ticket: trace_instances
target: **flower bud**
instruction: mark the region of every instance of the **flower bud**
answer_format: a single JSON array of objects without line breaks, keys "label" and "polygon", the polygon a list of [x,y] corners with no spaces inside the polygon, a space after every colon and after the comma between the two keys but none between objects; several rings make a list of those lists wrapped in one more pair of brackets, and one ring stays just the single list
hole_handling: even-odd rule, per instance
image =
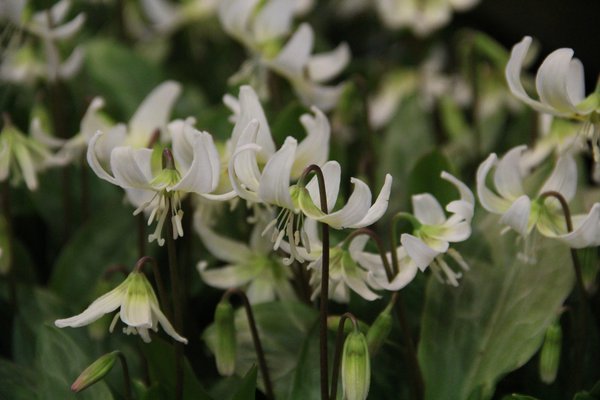
[{"label": "flower bud", "polygon": [[392,329],[392,323],[391,306],[388,306],[380,313],[369,329],[366,337],[370,354],[376,354],[387,339]]},{"label": "flower bud", "polygon": [[235,370],[236,350],[236,341],[234,319],[234,311],[229,301],[223,299],[217,306],[215,312],[216,344],[215,353],[217,369],[220,374],[224,376],[232,376]]},{"label": "flower bud", "polygon": [[559,365],[562,341],[562,330],[560,325],[558,322],[554,322],[546,331],[546,332],[539,359],[539,371],[541,380],[547,384],[553,383],[556,378]]},{"label": "flower bud", "polygon": [[345,341],[343,351],[341,369],[342,378],[343,398],[349,400],[366,400],[369,391],[370,381],[370,362],[367,341],[365,335],[356,329],[348,335]]},{"label": "flower bud", "polygon": [[71,390],[74,392],[79,392],[94,384],[105,377],[112,368],[119,354],[118,350],[104,355],[99,358],[86,368],[79,376],[71,386]]}]

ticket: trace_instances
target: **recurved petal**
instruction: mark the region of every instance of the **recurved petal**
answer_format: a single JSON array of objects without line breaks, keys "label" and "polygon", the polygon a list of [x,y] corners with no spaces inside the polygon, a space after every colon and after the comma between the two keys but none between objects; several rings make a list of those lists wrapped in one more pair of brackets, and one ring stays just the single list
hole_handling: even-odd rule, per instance
[{"label": "recurved petal", "polygon": [[371,290],[366,283],[367,277],[367,273],[361,269],[347,252],[342,256],[341,265],[341,272],[343,281],[355,292],[367,301],[372,301],[381,297]]},{"label": "recurved petal", "polygon": [[371,225],[381,218],[385,213],[388,206],[392,183],[392,177],[390,174],[386,174],[385,180],[381,190],[376,200],[373,204],[368,210],[365,216],[357,223],[349,227],[353,228],[359,228]]},{"label": "recurved petal", "polygon": [[[572,49],[562,48],[555,51],[548,55],[540,67],[536,77],[536,87],[542,102],[551,106],[560,114],[568,114],[576,111],[576,105],[583,100],[584,96],[583,76],[583,67],[578,60],[572,63],[572,58],[574,53]],[[569,90],[569,81],[571,81],[571,90]],[[574,79],[581,80],[575,84]]]},{"label": "recurved petal", "polygon": [[327,214],[316,219],[323,223],[325,223],[336,229],[341,229],[349,227],[354,227],[366,216],[371,204],[371,191],[365,183],[356,178],[351,178],[351,181],[354,185],[354,189],[344,208],[330,214]]},{"label": "recurved petal", "polygon": [[146,147],[156,129],[161,129],[166,126],[172,108],[181,91],[181,85],[173,81],[166,81],[154,89],[143,101],[134,114],[129,123],[129,127],[130,135],[140,139],[135,139],[137,144],[142,147]]},{"label": "recurved petal", "polygon": [[117,180],[105,170],[100,161],[98,157],[96,149],[99,141],[105,136],[102,132],[98,131],[92,138],[88,146],[87,153],[87,160],[89,165],[99,178],[103,179],[113,184],[118,185]]},{"label": "recurved petal", "polygon": [[420,239],[412,235],[406,233],[401,235],[400,241],[405,250],[408,255],[415,263],[420,270],[423,271],[429,266],[436,256],[440,253],[432,249],[428,246]]},{"label": "recurved petal", "polygon": [[518,198],[504,214],[500,220],[500,222],[509,226],[523,236],[527,236],[529,229],[529,219],[531,208],[531,202],[528,196],[524,195]]},{"label": "recurved petal", "polygon": [[171,324],[162,312],[156,303],[152,303],[151,307],[153,315],[158,321],[166,333],[174,339],[179,342],[186,344],[188,343],[188,340],[177,333]]},{"label": "recurved petal", "polygon": [[232,141],[234,147],[239,144],[245,144],[249,142],[242,140],[243,132],[246,130],[249,123],[254,120],[258,122],[258,131],[253,140],[262,148],[260,155],[265,161],[275,152],[275,145],[270,130],[269,125],[258,97],[252,86],[244,85],[240,87],[239,96],[239,101],[240,113],[232,133]]},{"label": "recurved petal", "polygon": [[495,153],[491,153],[484,162],[482,162],[478,168],[476,176],[477,192],[480,202],[485,209],[494,213],[501,214],[509,208],[511,204],[511,202],[498,196],[489,189],[486,184],[486,180],[490,170],[497,162],[497,157]]},{"label": "recurved petal", "polygon": [[521,146],[517,146],[508,151],[499,161],[494,176],[494,181],[496,188],[501,196],[510,200],[514,200],[515,199],[523,194],[521,170],[520,166],[521,164],[520,159],[527,146],[522,145]]},{"label": "recurved petal", "polygon": [[513,47],[510,57],[506,66],[505,73],[508,85],[513,95],[515,96],[538,111],[549,113],[554,113],[554,111],[551,107],[533,99],[526,93],[521,81],[521,72],[527,53],[532,41],[532,37],[526,36],[521,41]]},{"label": "recurved petal", "polygon": [[220,164],[218,152],[214,144],[212,137],[209,133],[196,131],[190,127],[186,127],[186,129],[191,129],[195,131],[193,143],[194,154],[193,161],[190,167],[187,171],[182,171],[183,175],[179,183],[172,187],[172,190],[201,194],[211,192],[217,187],[220,173]]},{"label": "recurved petal", "polygon": [[443,209],[435,197],[428,193],[422,193],[424,194],[412,195],[412,205],[415,217],[422,223],[428,225],[439,225],[444,223],[446,219]]},{"label": "recurved petal", "polygon": [[313,48],[314,33],[309,24],[302,23],[280,52],[275,59],[270,62],[275,69],[289,78],[298,77],[302,75],[303,69],[307,63]]},{"label": "recurved petal", "polygon": [[328,119],[317,107],[310,108],[314,114],[314,118],[311,114],[305,114],[301,116],[300,120],[307,133],[306,138],[299,143],[296,153],[294,163],[292,169],[292,178],[298,178],[307,166],[313,164],[321,166],[327,161],[329,154],[330,126]]},{"label": "recurved petal", "polygon": [[[259,145],[255,144],[259,130],[259,122],[256,120],[251,120],[246,126],[242,134],[239,139],[229,163],[229,172],[231,178],[232,172],[245,188],[257,193],[260,183],[260,172],[258,164],[257,155],[262,149]],[[250,147],[254,150],[249,151],[240,149],[249,149]]]},{"label": "recurved petal", "polygon": [[292,84],[296,92],[304,104],[318,107],[320,109],[325,112],[329,111],[335,107],[346,86],[343,82],[334,86],[327,86],[313,82],[304,77],[300,77],[292,80]]},{"label": "recurved petal", "polygon": [[196,218],[194,226],[200,237],[203,243],[210,253],[218,259],[230,263],[241,263],[247,261],[252,256],[252,252],[248,246],[240,242],[235,241],[218,234],[201,222],[200,218]]},{"label": "recurved petal", "polygon": [[125,295],[129,281],[126,280],[114,289],[107,293],[97,299],[80,314],[66,319],[60,319],[55,321],[55,325],[60,328],[69,326],[72,327],[80,327],[92,323],[104,315],[117,309],[121,304]]},{"label": "recurved petal", "polygon": [[419,269],[413,259],[409,257],[404,248],[400,246],[397,249],[397,254],[399,266],[399,272],[393,278],[391,282],[387,280],[387,277],[370,273],[369,274],[371,278],[375,280],[375,283],[385,290],[392,291],[397,291],[403,288],[411,282]]},{"label": "recurved petal", "polygon": [[[334,208],[339,192],[341,173],[341,165],[336,161],[328,161],[321,168],[324,178],[328,212]],[[321,210],[321,203],[317,177],[313,176],[309,182],[305,187],[308,191],[313,202]]]},{"label": "recurved petal", "polygon": [[256,16],[253,22],[253,28],[256,41],[260,43],[279,38],[284,35],[290,30],[293,14],[293,10],[294,2],[287,0],[271,0],[262,7]]},{"label": "recurved petal", "polygon": [[288,137],[281,148],[272,156],[264,167],[260,181],[258,195],[264,202],[293,210],[294,206],[289,192],[291,171],[294,160],[297,143],[296,138]]},{"label": "recurved petal", "polygon": [[559,193],[569,202],[574,197],[577,186],[577,166],[575,161],[570,154],[565,154],[559,158],[552,173],[540,190],[540,194],[549,191],[555,191]]},{"label": "recurved petal", "polygon": [[[554,236],[557,239],[576,249],[600,245],[600,203],[595,203],[590,212],[586,215],[577,215],[573,217],[573,229],[572,233],[558,234]],[[549,232],[543,232],[547,236],[552,236],[547,233]]]},{"label": "recurved petal", "polygon": [[[254,164],[250,164],[250,167],[256,164],[256,153],[260,150],[260,146],[253,143],[251,143],[238,147],[231,157],[228,167],[228,172],[231,184],[233,189],[237,195],[246,200],[254,202],[260,202],[260,199],[257,194],[256,190],[258,189],[259,183],[255,183],[252,188],[239,178],[239,174],[243,174],[247,170],[243,167],[248,164],[236,165],[237,159],[244,156],[246,152],[250,152],[254,160]],[[256,182],[258,182],[259,177],[256,177]],[[258,170],[257,165],[255,170]],[[247,189],[250,187],[251,190]]]},{"label": "recurved petal", "polygon": [[134,149],[130,147],[116,147],[111,154],[111,168],[113,172],[116,184],[124,188],[147,189],[151,187],[149,183],[152,178],[151,165],[151,160],[152,150],[148,149]]},{"label": "recurved petal", "polygon": [[222,267],[211,269],[207,269],[207,262],[201,262],[197,264],[197,269],[203,281],[209,285],[216,288],[223,289],[235,288],[244,285],[256,277],[256,271],[248,265],[229,265]]},{"label": "recurved petal", "polygon": [[346,43],[342,43],[337,48],[332,51],[311,56],[309,60],[307,66],[308,75],[313,82],[325,82],[336,77],[346,66],[350,60],[350,48]]},{"label": "recurved petal", "polygon": [[247,35],[249,19],[253,11],[259,0],[222,0],[219,4],[218,13],[220,21],[223,26],[224,30],[233,36],[241,40]]},{"label": "recurved petal", "polygon": [[465,219],[470,221],[473,215],[475,199],[473,194],[469,187],[452,175],[444,171],[441,174],[441,178],[453,184],[459,192],[460,196],[460,200],[450,202],[446,207],[447,211],[461,215]]}]

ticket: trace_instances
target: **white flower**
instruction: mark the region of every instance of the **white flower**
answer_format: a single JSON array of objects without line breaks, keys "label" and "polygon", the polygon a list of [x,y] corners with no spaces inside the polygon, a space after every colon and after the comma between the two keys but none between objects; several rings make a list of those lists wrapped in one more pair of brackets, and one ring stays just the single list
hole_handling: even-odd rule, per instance
[{"label": "white flower", "polygon": [[281,259],[271,252],[272,246],[270,240],[264,238],[261,234],[264,228],[264,224],[258,223],[253,228],[249,244],[242,243],[220,235],[204,224],[199,218],[195,218],[195,228],[207,250],[218,259],[229,264],[225,266],[207,270],[208,264],[200,261],[197,268],[201,277],[208,285],[222,289],[244,287],[249,300],[253,304],[272,301],[278,298],[285,300],[292,300],[296,298],[289,280],[291,276],[291,270],[282,264]]},{"label": "white flower", "polygon": [[442,256],[446,252],[462,269],[468,269],[467,265],[458,253],[449,248],[451,243],[461,242],[469,238],[471,234],[471,222],[474,211],[474,197],[470,189],[463,183],[447,172],[442,172],[441,177],[454,185],[460,193],[460,199],[452,201],[446,205],[446,210],[452,214],[447,218],[442,207],[437,200],[431,194],[427,193],[412,196],[412,201],[414,216],[409,218],[414,227],[412,234],[405,233],[401,235],[400,241],[407,254],[415,263],[420,270],[424,271],[428,266],[432,266],[435,273],[442,271],[446,277],[447,281],[454,286],[458,285],[459,273],[455,273],[448,265]]},{"label": "white flower", "polygon": [[[556,199],[539,196],[545,192],[556,191],[568,202],[574,197],[577,185],[577,166],[571,155],[567,154],[559,158],[551,174],[540,190],[538,196],[531,199],[523,190],[523,174],[520,168],[520,159],[527,146],[517,146],[509,151],[499,161],[496,154],[491,154],[479,167],[477,173],[477,190],[479,199],[483,207],[490,212],[502,215],[500,222],[507,225],[525,238],[535,227],[544,236],[555,238],[573,248],[580,248],[600,245],[600,203],[595,203],[588,215],[574,215],[573,220],[573,232],[567,232],[564,216],[561,208]],[[495,165],[494,182],[498,195],[486,187],[486,179],[490,171]]]},{"label": "white flower", "polygon": [[151,285],[143,273],[139,272],[132,272],[123,282],[114,289],[97,299],[86,309],[80,314],[69,318],[56,320],[55,325],[60,328],[69,327],[79,327],[87,325],[95,321],[104,315],[120,309],[114,317],[109,330],[112,332],[119,317],[127,326],[122,329],[125,334],[139,334],[145,343],[151,342],[149,328],[157,332],[159,323],[168,335],[180,342],[187,344],[187,339],[178,334],[160,309],[158,301]]},{"label": "white flower", "polygon": [[160,33],[167,34],[172,32],[182,26],[189,23],[213,16],[216,11],[219,0],[196,0],[180,3],[172,3],[166,0],[142,0],[140,4],[145,14],[151,22],[154,29]]},{"label": "white flower", "polygon": [[168,128],[172,136],[172,153],[165,149],[161,166],[160,147],[156,146],[155,150],[122,146],[111,149],[109,164],[103,165],[98,156],[98,150],[102,148],[106,134],[99,132],[90,141],[87,153],[87,161],[98,177],[128,190],[128,194],[134,204],[140,204],[133,214],[146,210],[150,212],[148,224],[156,220],[157,224],[155,232],[149,236],[149,241],[157,240],[160,246],[164,243],[161,232],[167,216],[170,212],[175,238],[183,236],[181,198],[188,193],[204,195],[211,193],[217,187],[220,171],[219,155],[210,134],[198,131],[192,127],[192,120],[172,122]]}]

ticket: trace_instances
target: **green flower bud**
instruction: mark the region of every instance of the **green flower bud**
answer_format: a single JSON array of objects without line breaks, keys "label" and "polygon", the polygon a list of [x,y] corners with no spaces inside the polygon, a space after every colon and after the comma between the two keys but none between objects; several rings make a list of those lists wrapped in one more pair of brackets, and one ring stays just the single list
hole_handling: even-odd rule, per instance
[{"label": "green flower bud", "polygon": [[99,358],[86,368],[79,376],[71,386],[71,390],[74,392],[79,392],[89,387],[104,378],[112,368],[119,354],[118,350],[104,355]]},{"label": "green flower bud", "polygon": [[559,323],[555,322],[547,329],[540,355],[539,362],[539,371],[541,380],[547,384],[553,383],[556,378],[557,373],[560,361],[560,357],[562,341],[562,330]]},{"label": "green flower bud", "polygon": [[366,400],[369,391],[370,381],[370,365],[369,352],[366,338],[364,334],[356,330],[348,335],[345,341],[343,351],[341,367],[343,395],[343,398],[349,400]]},{"label": "green flower bud", "polygon": [[368,344],[369,354],[376,354],[387,339],[392,329],[392,324],[391,305],[388,305],[379,315],[368,330],[366,339]]},{"label": "green flower bud", "polygon": [[216,344],[215,353],[217,369],[220,374],[224,376],[232,376],[235,370],[236,350],[236,341],[234,319],[234,311],[229,301],[223,299],[217,306],[215,312]]}]

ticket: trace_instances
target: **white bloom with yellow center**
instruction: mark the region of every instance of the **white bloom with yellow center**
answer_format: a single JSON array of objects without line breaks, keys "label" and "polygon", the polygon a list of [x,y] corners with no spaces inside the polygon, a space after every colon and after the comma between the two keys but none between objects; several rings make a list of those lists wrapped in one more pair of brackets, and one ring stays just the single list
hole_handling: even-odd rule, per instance
[{"label": "white bloom with yellow center", "polygon": [[158,324],[160,324],[167,334],[177,341],[187,344],[187,339],[178,334],[160,309],[157,298],[151,285],[143,273],[139,272],[132,272],[125,280],[113,290],[98,298],[80,314],[69,318],[56,320],[55,325],[60,328],[69,327],[79,327],[88,325],[105,315],[119,309],[108,330],[113,331],[119,317],[126,326],[122,331],[127,334],[139,334],[143,341],[147,343],[151,341],[149,330],[158,331]]}]

